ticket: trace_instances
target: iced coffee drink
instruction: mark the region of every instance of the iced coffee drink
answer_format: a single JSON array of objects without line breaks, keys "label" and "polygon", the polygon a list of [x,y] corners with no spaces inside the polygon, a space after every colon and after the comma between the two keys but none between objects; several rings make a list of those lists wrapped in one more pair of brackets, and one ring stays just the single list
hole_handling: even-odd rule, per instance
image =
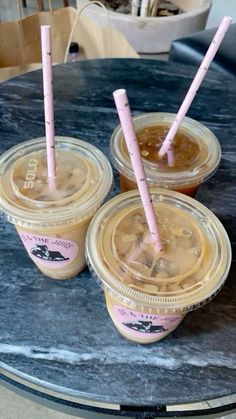
[{"label": "iced coffee drink", "polygon": [[65,279],[73,277],[85,267],[84,242],[89,222],[96,211],[105,201],[111,189],[113,178],[111,167],[106,157],[97,148],[86,142],[78,139],[60,137],[56,137],[56,159],[57,163],[55,185],[48,184],[45,138],[41,138],[28,141],[12,148],[2,155],[0,159],[0,207],[9,221],[15,225],[21,239],[29,255],[41,271],[47,276],[58,279]]},{"label": "iced coffee drink", "polygon": [[[190,196],[194,196],[201,183],[210,178],[215,172],[219,164],[221,156],[221,151],[219,143],[214,134],[207,128],[195,120],[185,117],[178,132],[175,137],[173,144],[174,162],[173,166],[168,166],[167,155],[160,159],[158,155],[159,150],[165,138],[174,119],[175,115],[166,113],[148,113],[133,118],[136,133],[145,169],[147,180],[150,187],[160,187],[175,190],[186,194]],[[137,188],[135,178],[131,164],[121,126],[115,129],[111,139],[111,150],[112,162],[120,174],[120,186],[122,191],[127,191]]]},{"label": "iced coffee drink", "polygon": [[116,197],[106,203],[98,212],[93,219],[88,230],[86,242],[86,252],[88,263],[92,273],[104,289],[107,308],[111,318],[119,332],[127,338],[139,343],[149,343],[157,341],[163,338],[176,328],[188,312],[201,306],[212,299],[221,288],[227,276],[231,260],[231,251],[228,237],[222,225],[212,212],[196,201],[182,194],[155,188],[151,192],[156,214],[163,247],[163,251],[157,253],[154,249],[139,196],[138,191],[132,191]]}]

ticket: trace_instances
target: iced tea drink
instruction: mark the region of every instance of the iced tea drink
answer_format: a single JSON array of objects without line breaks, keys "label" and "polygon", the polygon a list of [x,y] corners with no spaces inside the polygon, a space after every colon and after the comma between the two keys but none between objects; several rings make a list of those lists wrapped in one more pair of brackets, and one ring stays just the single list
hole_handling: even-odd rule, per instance
[{"label": "iced tea drink", "polygon": [[[168,166],[167,157],[159,159],[158,152],[163,142],[174,119],[175,115],[166,113],[148,113],[133,118],[134,125],[144,164],[147,180],[150,187],[160,187],[174,190],[181,192],[190,196],[194,196],[201,183],[210,178],[216,171],[220,161],[221,155],[221,149],[218,141],[214,134],[207,128],[195,120],[185,117],[178,132],[175,137],[173,147],[175,159],[175,163],[173,167]],[[137,188],[137,186],[127,149],[121,126],[118,126],[113,133],[110,146],[112,161],[114,165],[120,174],[120,187],[123,192]]]},{"label": "iced tea drink", "polygon": [[96,280],[103,287],[108,311],[118,331],[127,338],[138,343],[151,343],[162,339],[176,328],[188,312],[197,308],[211,300],[222,287],[229,271],[231,260],[231,250],[228,237],[222,225],[212,212],[192,198],[176,192],[156,188],[151,190],[151,194],[158,220],[159,229],[164,250],[156,254],[152,243],[138,191],[131,191],[120,195],[107,202],[95,215],[88,229],[86,241],[86,255],[89,267]]},{"label": "iced tea drink", "polygon": [[113,178],[111,167],[107,159],[100,150],[88,143],[78,139],[62,137],[56,137],[55,141],[57,166],[55,188],[49,187],[47,175],[46,147],[44,138],[34,139],[20,144],[10,149],[0,157],[0,208],[5,214],[8,220],[14,224],[29,255],[41,271],[47,276],[57,279],[67,279],[76,275],[86,266],[84,250],[85,236],[90,221],[95,212],[105,201],[111,189]]}]

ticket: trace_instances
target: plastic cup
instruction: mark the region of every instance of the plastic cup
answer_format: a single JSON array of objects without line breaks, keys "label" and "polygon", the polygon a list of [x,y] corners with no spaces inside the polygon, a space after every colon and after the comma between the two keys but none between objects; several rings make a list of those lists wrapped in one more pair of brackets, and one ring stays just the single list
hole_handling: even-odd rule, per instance
[{"label": "plastic cup", "polygon": [[113,181],[112,169],[109,162],[102,152],[92,145],[82,140],[64,137],[56,137],[55,142],[57,167],[55,188],[49,187],[47,177],[47,168],[45,138],[33,139],[22,143],[10,149],[0,157],[0,208],[6,216],[8,221],[14,224],[25,247],[30,257],[45,275],[57,279],[65,279],[73,277],[79,273],[86,265],[84,250],[85,236],[90,220],[100,206],[105,202],[111,189]]},{"label": "plastic cup", "polygon": [[[185,117],[177,134],[174,141],[174,147],[175,165],[169,168],[166,155],[161,161],[158,157],[158,152],[163,141],[175,117],[175,114],[167,113],[148,113],[134,117],[133,120],[144,164],[147,180],[150,187],[159,187],[174,190],[194,197],[200,185],[211,177],[217,169],[220,162],[221,154],[220,144],[214,134],[206,127],[202,124],[192,119]],[[111,138],[110,147],[112,163],[118,171],[120,175],[120,187],[123,192],[137,188],[137,186],[124,138],[120,124],[114,131]]]},{"label": "plastic cup", "polygon": [[136,190],[120,194],[103,205],[95,215],[88,229],[86,240],[86,255],[88,266],[92,274],[104,291],[108,312],[115,326],[124,337],[139,343],[151,343],[162,339],[176,328],[187,313],[202,306],[211,300],[219,291],[225,282],[231,264],[231,247],[226,231],[215,215],[203,205],[188,196],[176,192],[154,188],[150,191],[158,218],[161,237],[164,248],[164,252],[156,253],[151,241],[138,191]]}]

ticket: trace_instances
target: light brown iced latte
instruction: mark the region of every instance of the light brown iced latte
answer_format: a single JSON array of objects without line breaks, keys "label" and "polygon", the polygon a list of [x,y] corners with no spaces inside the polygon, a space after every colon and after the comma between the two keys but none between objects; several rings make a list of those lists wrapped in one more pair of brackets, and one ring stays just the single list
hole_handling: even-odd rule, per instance
[{"label": "light brown iced latte", "polygon": [[37,139],[31,140],[11,149],[0,158],[0,206],[7,216],[9,221],[14,223],[22,241],[30,257],[44,274],[50,277],[58,279],[64,279],[73,277],[85,267],[84,245],[86,232],[90,221],[95,212],[105,200],[111,188],[113,178],[110,164],[104,155],[95,147],[81,140],[61,137],[56,137],[56,158],[57,164],[55,186],[48,185],[45,139]]},{"label": "light brown iced latte", "polygon": [[[86,249],[88,262],[97,280],[103,284],[108,311],[119,332],[127,338],[140,343],[150,343],[161,339],[177,327],[187,312],[196,308],[205,303],[214,296],[221,287],[228,273],[231,255],[228,237],[218,219],[206,208],[192,199],[176,192],[152,189],[152,197],[158,221],[159,229],[164,250],[160,253],[156,253],[151,241],[145,217],[137,191],[133,191],[114,198],[105,204],[94,217],[88,231]],[[96,246],[91,247],[95,240]]]}]

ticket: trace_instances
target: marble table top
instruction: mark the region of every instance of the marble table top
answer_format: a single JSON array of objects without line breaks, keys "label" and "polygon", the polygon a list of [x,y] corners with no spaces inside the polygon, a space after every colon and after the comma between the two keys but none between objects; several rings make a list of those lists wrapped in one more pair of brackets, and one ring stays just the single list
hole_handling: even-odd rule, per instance
[{"label": "marble table top", "polygon": [[[188,314],[176,331],[158,343],[145,346],[130,342],[119,335],[107,314],[102,291],[86,269],[76,278],[66,281],[56,281],[43,276],[28,257],[17,235],[14,227],[0,218],[0,371],[2,378],[50,396],[54,395],[60,400],[88,405],[97,412],[99,407],[118,411],[125,417],[132,411],[140,412],[138,417],[146,417],[148,411],[166,411],[167,406],[203,402],[209,407],[209,400],[236,396],[236,270],[235,255],[236,233],[236,112],[236,87],[234,79],[228,79],[209,71],[187,115],[198,120],[214,132],[222,145],[222,160],[216,175],[202,186],[196,198],[214,212],[224,225],[231,240],[234,259],[229,276],[222,290],[215,299],[202,308]],[[119,121],[111,93],[118,88],[126,88],[133,114],[155,111],[177,111],[195,73],[191,67],[153,60],[113,59],[109,60],[91,60],[56,66],[53,71],[54,77],[55,134],[80,138],[89,141],[109,156],[109,138]],[[17,77],[0,85],[0,153],[23,140],[44,136],[42,77],[40,70]],[[116,172],[114,194],[119,191]]]}]

